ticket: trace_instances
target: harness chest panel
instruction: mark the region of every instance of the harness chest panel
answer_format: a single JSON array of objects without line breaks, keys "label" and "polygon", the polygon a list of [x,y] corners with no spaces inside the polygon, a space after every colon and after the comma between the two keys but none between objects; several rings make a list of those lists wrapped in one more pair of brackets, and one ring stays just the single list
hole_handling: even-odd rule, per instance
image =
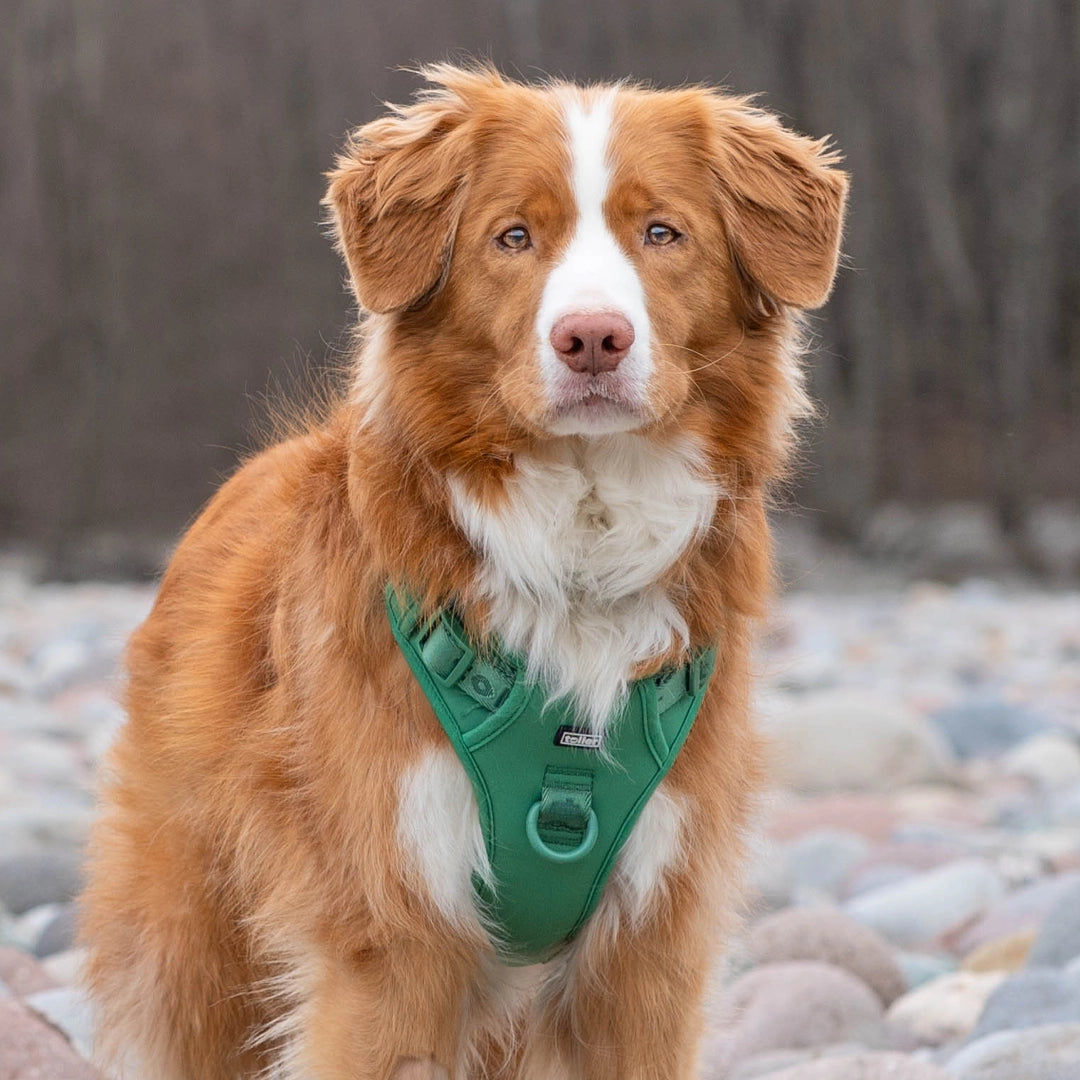
[{"label": "harness chest panel", "polygon": [[715,661],[715,649],[705,650],[685,665],[633,683],[624,706],[608,725],[602,741],[585,727],[567,700],[549,701],[543,685],[527,680],[521,658],[501,652],[480,654],[471,647],[459,620],[449,609],[424,619],[417,603],[386,586],[386,607],[394,637],[468,774],[476,795],[482,832],[492,871],[491,886],[473,875],[477,906],[503,960],[528,964],[549,958],[575,936],[596,906],[616,858],[646,802],[670,768],[700,708]]}]

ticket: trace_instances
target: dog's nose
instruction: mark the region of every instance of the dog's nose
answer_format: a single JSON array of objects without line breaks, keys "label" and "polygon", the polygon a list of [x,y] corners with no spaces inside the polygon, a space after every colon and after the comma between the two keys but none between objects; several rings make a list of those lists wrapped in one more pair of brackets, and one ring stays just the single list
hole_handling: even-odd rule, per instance
[{"label": "dog's nose", "polygon": [[562,316],[555,323],[550,334],[550,342],[557,355],[572,371],[595,375],[614,370],[626,355],[635,339],[634,329],[628,319],[617,312],[601,312],[573,313]]}]

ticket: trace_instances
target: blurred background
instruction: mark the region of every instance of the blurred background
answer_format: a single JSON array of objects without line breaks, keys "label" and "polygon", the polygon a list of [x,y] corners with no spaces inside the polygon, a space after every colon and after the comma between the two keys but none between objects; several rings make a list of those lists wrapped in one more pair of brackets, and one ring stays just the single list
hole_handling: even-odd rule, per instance
[{"label": "blurred background", "polygon": [[99,765],[124,717],[118,701],[122,644],[153,603],[153,579],[176,536],[266,427],[267,399],[295,396],[341,362],[352,311],[338,260],[319,226],[323,176],[346,132],[419,85],[401,66],[446,57],[487,56],[510,74],[714,83],[752,92],[800,132],[833,136],[854,178],[844,268],[829,306],[814,316],[809,372],[822,415],[807,433],[802,464],[777,516],[786,588],[761,633],[756,711],[771,742],[773,791],[763,806],[749,873],[746,930],[730,941],[709,1020],[702,1080],[749,1080],[783,1070],[783,1080],[1042,1080],[1080,1077],[1080,44],[1077,0],[434,0],[367,4],[335,0],[0,0],[0,1079],[91,1080],[89,1010],[76,984],[75,908]]},{"label": "blurred background", "polygon": [[50,574],[146,572],[232,466],[263,416],[263,396],[336,359],[351,313],[338,261],[319,227],[323,175],[346,130],[412,93],[419,80],[398,66],[442,57],[485,56],[512,74],[707,82],[755,92],[800,132],[833,135],[854,178],[845,269],[827,308],[814,319],[813,387],[823,407],[793,493],[802,528],[939,577],[1020,567],[1062,577],[1080,572],[1080,7],[1071,0],[904,0],[888,4],[808,0],[447,0],[376,5],[265,0],[142,0],[6,0],[0,18],[0,544],[33,546]]}]

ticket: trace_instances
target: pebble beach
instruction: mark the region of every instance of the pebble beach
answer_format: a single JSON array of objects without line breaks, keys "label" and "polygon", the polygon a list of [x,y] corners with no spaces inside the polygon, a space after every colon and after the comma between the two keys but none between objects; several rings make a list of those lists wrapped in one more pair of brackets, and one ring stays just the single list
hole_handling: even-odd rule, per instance
[{"label": "pebble beach", "polygon": [[[758,711],[770,742],[775,784],[760,810],[743,925],[714,975],[701,1076],[710,1080],[1080,1080],[1080,592],[974,579],[951,585],[877,580],[869,574],[822,589],[803,583],[783,594],[761,636]],[[0,559],[0,1080],[92,1080],[90,1010],[78,987],[79,954],[72,941],[83,848],[94,809],[95,770],[124,716],[116,703],[117,666],[126,637],[151,608],[153,588],[144,584],[36,584],[19,561]]]}]

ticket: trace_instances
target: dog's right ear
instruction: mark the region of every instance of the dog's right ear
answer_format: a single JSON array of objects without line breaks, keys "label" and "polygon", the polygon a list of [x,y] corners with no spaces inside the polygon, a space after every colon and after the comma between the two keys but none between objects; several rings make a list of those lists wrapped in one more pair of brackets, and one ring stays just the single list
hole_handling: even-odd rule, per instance
[{"label": "dog's right ear", "polygon": [[471,159],[470,107],[461,91],[474,81],[489,81],[495,75],[442,66],[423,70],[435,88],[421,93],[413,105],[393,108],[392,113],[355,130],[336,161],[325,200],[336,247],[345,260],[359,305],[370,312],[383,313],[421,306],[440,290],[448,269]]}]

